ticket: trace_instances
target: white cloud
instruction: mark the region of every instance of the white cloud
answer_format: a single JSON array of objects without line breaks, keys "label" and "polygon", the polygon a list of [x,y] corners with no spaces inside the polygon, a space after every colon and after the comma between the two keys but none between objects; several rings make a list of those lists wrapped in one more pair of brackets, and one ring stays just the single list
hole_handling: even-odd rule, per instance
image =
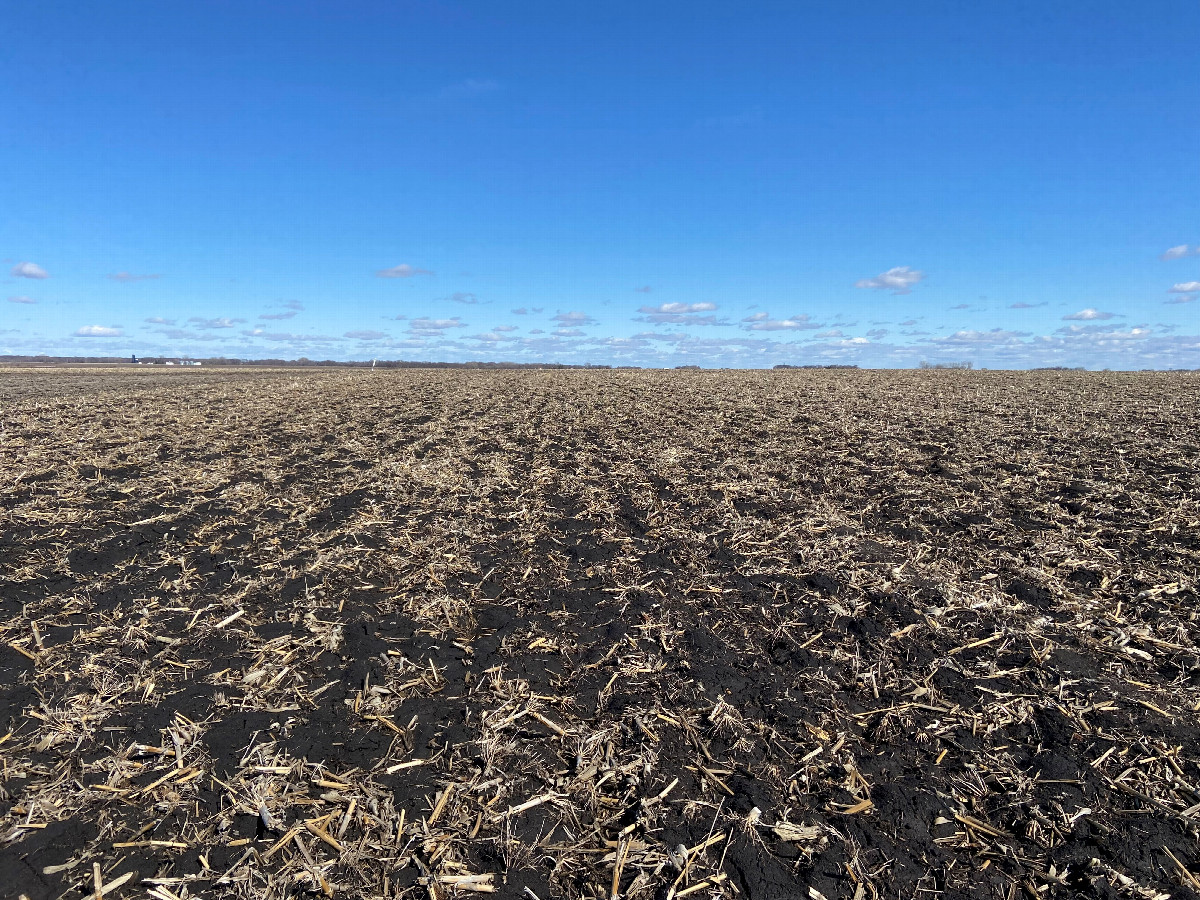
[{"label": "white cloud", "polygon": [[921,281],[925,277],[923,272],[907,266],[894,267],[872,278],[862,279],[856,282],[855,286],[859,288],[882,290],[890,290],[895,294],[907,294],[911,292],[912,287]]},{"label": "white cloud", "polygon": [[970,330],[962,330],[955,332],[948,337],[937,339],[930,342],[945,345],[989,345],[1019,343],[1023,337],[1028,337],[1030,333],[1007,330],[997,328],[986,331]]},{"label": "white cloud", "polygon": [[237,324],[244,323],[245,319],[238,318],[234,319],[223,317],[208,319],[193,316],[187,320],[196,325],[196,327],[203,329],[220,329],[231,328]]},{"label": "white cloud", "polygon": [[560,337],[576,337],[585,336],[584,332],[576,328],[559,328],[554,331],[553,334]]},{"label": "white cloud", "polygon": [[672,302],[661,304],[657,306],[643,306],[638,309],[639,312],[648,314],[661,313],[671,314],[704,312],[713,311],[718,308],[716,304],[709,302],[689,303]]},{"label": "white cloud", "polygon": [[115,337],[122,336],[123,332],[120,328],[96,325],[82,326],[74,332],[74,336],[85,337]]},{"label": "white cloud", "polygon": [[209,331],[210,332],[197,332],[176,328],[165,328],[157,330],[159,333],[172,340],[183,340],[213,342],[214,341],[227,341],[232,339],[231,336]]},{"label": "white cloud", "polygon": [[1047,305],[1046,302],[1037,303],[1018,302],[1010,304],[1008,308],[1013,309],[1031,309]]},{"label": "white cloud", "polygon": [[408,331],[409,335],[415,337],[441,337],[445,329],[464,327],[468,324],[456,317],[448,319],[432,319],[425,316],[411,320]]},{"label": "white cloud", "polygon": [[443,299],[453,302],[469,305],[475,305],[480,302],[475,294],[466,292],[456,292]]},{"label": "white cloud", "polygon": [[654,324],[709,325],[719,324],[714,315],[702,316],[695,314],[703,312],[710,312],[718,308],[715,303],[707,302],[691,303],[671,302],[653,306],[640,306],[638,312],[645,315],[634,319]]},{"label": "white cloud", "polygon": [[107,276],[109,279],[125,283],[158,279],[162,277],[160,274],[137,274],[121,271]]},{"label": "white cloud", "polygon": [[526,307],[519,308],[511,309],[511,313],[517,315],[527,315],[529,311]]},{"label": "white cloud", "polygon": [[434,275],[433,271],[414,267],[408,264],[401,264],[394,267],[377,271],[376,276],[382,278],[409,278],[420,275]]},{"label": "white cloud", "polygon": [[1200,281],[1191,281],[1189,282],[1176,283],[1169,290],[1170,293],[1195,293],[1200,292]]},{"label": "white cloud", "polygon": [[450,328],[465,327],[466,323],[461,321],[459,317],[455,317],[447,319],[431,319],[426,316],[411,320],[410,327],[426,329],[438,329],[438,330]]},{"label": "white cloud", "polygon": [[1197,295],[1193,294],[1180,294],[1163,302],[1174,305],[1191,303],[1197,299]]},{"label": "white cloud", "polygon": [[342,341],[342,338],[322,335],[310,335],[289,333],[269,332],[259,328],[248,331],[243,331],[241,335],[276,342],[287,342],[300,344],[311,343],[325,343]]},{"label": "white cloud", "polygon": [[793,316],[785,319],[777,320],[771,320],[766,313],[758,313],[742,321],[752,323],[742,327],[748,330],[759,331],[817,330],[825,326],[821,324],[811,322],[808,315]]},{"label": "white cloud", "polygon": [[501,326],[496,326],[491,330],[494,332],[513,332],[519,330],[517,326],[511,325],[499,325]]},{"label": "white cloud", "polygon": [[492,343],[504,341],[511,341],[516,339],[506,334],[495,333],[498,329],[491,332],[468,336],[469,338],[475,340],[487,343]]},{"label": "white cloud", "polygon": [[1106,320],[1114,317],[1114,313],[1100,311],[1093,308],[1086,308],[1076,313],[1061,317],[1065,320],[1089,321],[1094,320]]},{"label": "white cloud", "polygon": [[350,339],[364,341],[378,341],[388,338],[387,334],[379,331],[371,330],[357,330],[344,333],[344,337]]},{"label": "white cloud", "polygon": [[1188,245],[1184,244],[1169,248],[1161,254],[1161,259],[1166,260],[1171,260],[1180,258],[1188,255],[1190,249]]},{"label": "white cloud", "polygon": [[839,329],[832,329],[814,335],[815,338],[822,339],[839,338],[844,337],[844,333]]},{"label": "white cloud", "polygon": [[290,300],[282,304],[287,311],[282,313],[265,313],[258,316],[259,320],[272,320],[276,321],[289,320],[295,317],[299,312],[304,311],[305,307],[301,302],[294,300]]},{"label": "white cloud", "polygon": [[36,300],[27,296],[12,296],[8,297],[8,302],[19,304],[37,304]]},{"label": "white cloud", "polygon": [[1080,337],[1101,338],[1108,341],[1117,340],[1143,339],[1151,335],[1151,329],[1143,327],[1133,327],[1125,331],[1121,331],[1120,326],[1088,325],[1090,326],[1071,325],[1057,329],[1055,334],[1064,335],[1070,337]]},{"label": "white cloud", "polygon": [[969,308],[969,304],[965,303],[961,303],[956,305],[949,308],[951,310],[964,310]]},{"label": "white cloud", "polygon": [[31,262],[19,262],[11,270],[10,274],[15,277],[20,277],[32,279],[45,279],[49,277],[48,273],[42,268],[36,264]]},{"label": "white cloud", "polygon": [[688,340],[690,336],[685,333],[668,333],[646,332],[639,332],[627,340],[636,341],[661,341],[671,343],[675,343]]},{"label": "white cloud", "polygon": [[175,325],[176,320],[172,319],[168,319],[161,317],[156,316],[152,317],[149,317],[144,320],[147,323],[161,325]]},{"label": "white cloud", "polygon": [[552,319],[564,326],[578,326],[595,324],[595,320],[589,315],[580,311],[568,311],[570,312],[556,314]]}]

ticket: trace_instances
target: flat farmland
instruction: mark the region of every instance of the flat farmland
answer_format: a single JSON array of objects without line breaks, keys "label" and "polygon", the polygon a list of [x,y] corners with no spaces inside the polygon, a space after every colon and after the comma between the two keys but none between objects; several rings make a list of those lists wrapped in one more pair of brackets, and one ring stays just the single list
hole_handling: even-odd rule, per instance
[{"label": "flat farmland", "polygon": [[1196,576],[1200,559],[1200,378],[1193,374],[817,371],[129,370],[0,370],[0,897],[212,898],[714,898],[1180,898],[1200,895],[1200,663]]}]

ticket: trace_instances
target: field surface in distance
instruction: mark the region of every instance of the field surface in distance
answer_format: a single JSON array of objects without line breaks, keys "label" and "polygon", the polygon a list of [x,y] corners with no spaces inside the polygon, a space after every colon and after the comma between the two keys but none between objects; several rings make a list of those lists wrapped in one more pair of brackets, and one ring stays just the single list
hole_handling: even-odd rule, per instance
[{"label": "field surface in distance", "polygon": [[1200,891],[1200,665],[1196,583],[1200,543],[1200,380],[1195,375],[983,372],[290,371],[23,371],[0,373],[0,897],[213,898],[343,897],[788,898],[1188,898]]}]

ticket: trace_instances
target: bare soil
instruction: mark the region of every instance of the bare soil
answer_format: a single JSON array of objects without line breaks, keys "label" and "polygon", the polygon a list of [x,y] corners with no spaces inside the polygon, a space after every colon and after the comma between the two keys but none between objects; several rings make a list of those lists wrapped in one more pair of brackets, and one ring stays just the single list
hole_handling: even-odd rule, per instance
[{"label": "bare soil", "polygon": [[0,371],[0,897],[104,897],[590,898],[987,898],[1200,896],[1200,662],[1196,588],[1200,543],[1200,379],[1190,374],[922,372],[259,371],[156,373]]}]

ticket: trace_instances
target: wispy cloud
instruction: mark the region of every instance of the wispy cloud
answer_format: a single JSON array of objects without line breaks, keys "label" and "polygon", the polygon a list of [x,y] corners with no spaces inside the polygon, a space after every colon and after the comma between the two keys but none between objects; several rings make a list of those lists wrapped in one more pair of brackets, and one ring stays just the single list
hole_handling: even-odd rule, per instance
[{"label": "wispy cloud", "polygon": [[647,294],[652,292],[652,287],[648,285],[645,285],[634,289],[635,292],[640,293],[645,293]]},{"label": "wispy cloud", "polygon": [[110,274],[106,277],[112,280],[125,283],[158,279],[162,277],[162,274],[135,274],[122,271],[116,273]]},{"label": "wispy cloud", "polygon": [[561,325],[571,327],[595,324],[595,320],[589,315],[581,311],[570,311],[565,313],[559,313],[552,317],[552,321],[560,323]]},{"label": "wispy cloud", "polygon": [[1179,294],[1165,301],[1163,303],[1174,305],[1185,304],[1194,302],[1197,298],[1197,295],[1193,294]]},{"label": "wispy cloud", "polygon": [[1089,321],[1094,320],[1105,320],[1113,318],[1115,314],[1098,310],[1093,308],[1086,308],[1073,314],[1063,316],[1063,320]]},{"label": "wispy cloud", "polygon": [[881,290],[889,290],[898,295],[910,293],[913,287],[925,277],[924,273],[906,266],[892,268],[874,277],[862,279],[856,282],[855,286],[859,288]]},{"label": "wispy cloud", "polygon": [[15,277],[19,277],[33,279],[47,279],[49,275],[43,268],[36,264],[31,262],[19,262],[11,269],[10,274]]},{"label": "wispy cloud", "polygon": [[325,344],[333,342],[340,342],[343,338],[332,336],[313,334],[301,334],[274,332],[269,332],[259,328],[240,333],[244,336],[275,342],[283,342],[299,344],[313,343],[318,344]]},{"label": "wispy cloud", "polygon": [[[1181,258],[1187,256],[1191,251],[1189,245],[1184,244],[1169,248],[1161,254],[1161,259],[1166,260],[1171,260]],[[1200,252],[1200,247],[1197,247],[1197,252]]]},{"label": "wispy cloud", "polygon": [[269,313],[261,314],[257,317],[262,320],[286,320],[294,318],[298,313],[306,310],[302,302],[295,300],[289,300],[282,304],[284,308],[289,311],[282,313]]},{"label": "wispy cloud", "polygon": [[641,332],[632,336],[626,340],[637,341],[650,340],[671,343],[676,343],[688,340],[690,335],[683,333],[668,333],[646,332]]},{"label": "wispy cloud", "polygon": [[149,317],[144,320],[148,324],[172,326],[176,324],[176,320],[155,316],[153,317]]},{"label": "wispy cloud", "polygon": [[703,312],[712,311],[718,308],[716,304],[711,302],[687,303],[673,302],[671,303],[663,303],[656,307],[644,306],[639,308],[639,312],[650,314],[663,313],[670,314]]},{"label": "wispy cloud", "polygon": [[405,263],[389,268],[376,271],[376,276],[382,278],[409,278],[422,275],[427,275],[431,276],[435,274],[433,271],[415,267],[409,264]]},{"label": "wispy cloud", "polygon": [[466,305],[476,305],[481,303],[474,293],[464,292],[456,292],[443,299],[450,301]]},{"label": "wispy cloud", "polygon": [[408,331],[411,336],[432,337],[442,336],[446,329],[466,327],[467,323],[463,322],[457,317],[446,319],[434,319],[426,317],[422,317],[411,320]]},{"label": "wispy cloud", "polygon": [[220,329],[231,328],[238,324],[243,323],[247,320],[240,318],[229,318],[221,317],[209,319],[201,317],[189,317],[188,322],[194,324],[197,328],[204,329]]},{"label": "wispy cloud", "polygon": [[710,302],[688,303],[673,302],[660,304],[659,306],[642,306],[637,310],[644,315],[634,320],[657,324],[709,325],[716,324],[716,316],[701,316],[696,313],[713,311],[718,308],[716,304]]},{"label": "wispy cloud", "polygon": [[1046,302],[1035,303],[1017,302],[1016,303],[1010,304],[1008,308],[1013,309],[1028,309],[1035,308],[1047,305]]},{"label": "wispy cloud", "polygon": [[498,82],[492,79],[467,78],[461,81],[445,86],[438,91],[436,95],[438,99],[447,100],[455,100],[475,98],[493,94],[500,90],[501,86]]},{"label": "wispy cloud", "polygon": [[960,330],[947,337],[936,339],[931,342],[946,345],[990,345],[1019,343],[1023,337],[1028,337],[1029,333],[996,328],[987,331],[971,330]]},{"label": "wispy cloud", "polygon": [[519,330],[517,326],[511,325],[498,325],[491,330],[494,332],[513,332]]},{"label": "wispy cloud", "polygon": [[119,327],[109,327],[97,325],[82,326],[74,332],[74,335],[80,337],[115,337],[122,336],[123,332]]},{"label": "wispy cloud", "polygon": [[9,303],[24,304],[37,304],[36,300],[27,296],[11,296],[7,298]]},{"label": "wispy cloud", "polygon": [[373,330],[359,330],[355,331],[348,331],[343,335],[345,338],[362,341],[377,341],[386,339],[390,336],[385,333]]},{"label": "wispy cloud", "polygon": [[576,328],[559,328],[552,332],[555,336],[562,337],[580,337],[585,335],[584,332]]},{"label": "wispy cloud", "polygon": [[233,339],[231,335],[211,331],[201,332],[193,331],[177,328],[163,328],[156,331],[171,340],[180,340],[214,342],[228,341]]},{"label": "wispy cloud", "polygon": [[1110,338],[1142,338],[1151,334],[1150,329],[1136,326],[1122,332],[1121,326],[1114,324],[1112,325],[1091,325],[1085,326],[1077,325],[1065,326],[1056,330],[1055,334],[1073,336],[1087,335],[1092,336],[1102,336]]},{"label": "wispy cloud", "polygon": [[808,315],[793,316],[783,319],[771,320],[768,313],[760,312],[743,319],[743,329],[755,331],[783,331],[816,330],[825,327],[822,323],[813,323]]},{"label": "wispy cloud", "polygon": [[1169,290],[1170,293],[1195,293],[1200,292],[1200,281],[1191,281],[1189,282],[1176,283]]},{"label": "wispy cloud", "polygon": [[969,308],[969,304],[965,303],[961,303],[956,305],[948,308],[953,311],[956,310],[964,310]]}]

